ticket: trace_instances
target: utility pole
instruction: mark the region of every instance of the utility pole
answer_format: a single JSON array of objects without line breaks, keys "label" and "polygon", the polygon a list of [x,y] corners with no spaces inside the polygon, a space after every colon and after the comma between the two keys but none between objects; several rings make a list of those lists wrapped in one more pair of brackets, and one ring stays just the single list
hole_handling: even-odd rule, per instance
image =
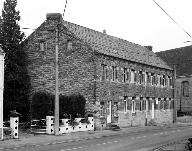
[{"label": "utility pole", "polygon": [[177,103],[176,94],[177,96],[176,92],[177,94],[176,87],[176,65],[174,65],[174,70],[173,83],[173,89],[174,87],[173,92],[173,104],[174,102],[173,111],[173,123],[176,123],[177,115]]},{"label": "utility pole", "polygon": [[60,20],[58,26],[57,24],[56,33],[56,40],[55,55],[55,102],[54,117],[55,117],[54,121],[54,125],[55,135],[59,135],[59,100],[58,85],[58,57],[59,41],[59,28]]}]

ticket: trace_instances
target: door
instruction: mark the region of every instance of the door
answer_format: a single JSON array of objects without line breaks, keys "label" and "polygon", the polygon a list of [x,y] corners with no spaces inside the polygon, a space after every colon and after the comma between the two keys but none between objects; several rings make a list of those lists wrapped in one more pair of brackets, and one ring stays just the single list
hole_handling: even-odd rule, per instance
[{"label": "door", "polygon": [[154,108],[154,101],[152,101],[152,119],[154,119],[154,113],[155,115]]},{"label": "door", "polygon": [[107,106],[107,123],[111,123],[112,115],[112,109],[111,111],[112,107],[112,101],[108,101]]}]

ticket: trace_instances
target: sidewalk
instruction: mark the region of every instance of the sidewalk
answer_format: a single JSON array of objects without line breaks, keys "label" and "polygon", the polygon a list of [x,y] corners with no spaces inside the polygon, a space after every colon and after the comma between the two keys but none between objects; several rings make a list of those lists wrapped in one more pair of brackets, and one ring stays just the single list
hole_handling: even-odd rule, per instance
[{"label": "sidewalk", "polygon": [[89,139],[105,137],[125,133],[137,132],[151,130],[159,129],[163,129],[167,127],[173,127],[188,126],[190,125],[182,124],[172,124],[174,125],[162,126],[155,126],[137,127],[132,127],[120,128],[122,129],[118,131],[106,130],[100,131],[102,130],[92,131],[82,132],[70,133],[57,136],[53,135],[37,135],[29,134],[25,133],[19,134],[19,139],[6,139],[2,141],[0,141],[0,150],[7,148],[11,149],[12,148],[16,148],[24,146],[31,146],[44,145],[60,143],[76,141],[80,141],[84,139]]}]

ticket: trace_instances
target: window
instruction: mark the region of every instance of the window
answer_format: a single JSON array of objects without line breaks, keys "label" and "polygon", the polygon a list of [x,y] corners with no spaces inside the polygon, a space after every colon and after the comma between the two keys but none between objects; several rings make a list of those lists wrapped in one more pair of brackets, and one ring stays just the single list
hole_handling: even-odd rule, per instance
[{"label": "window", "polygon": [[124,113],[127,113],[127,101],[125,96],[124,99]]},{"label": "window", "polygon": [[104,102],[100,102],[100,116],[104,116],[104,112],[105,110],[104,106]]},{"label": "window", "polygon": [[145,74],[141,71],[139,71],[139,84],[144,84],[145,82]]},{"label": "window", "polygon": [[158,73],[157,78],[157,86],[160,86],[160,75]]},{"label": "window", "polygon": [[169,79],[169,85],[172,89],[173,85],[173,81],[171,76]]},{"label": "window", "polygon": [[113,66],[112,67],[112,81],[116,81],[118,77],[117,76],[118,74],[117,67]]},{"label": "window", "polygon": [[183,81],[181,84],[182,95],[185,97],[189,97],[189,82],[187,81]]},{"label": "window", "polygon": [[162,82],[162,86],[165,86],[166,84],[166,80],[165,75],[163,75]]},{"label": "window", "polygon": [[132,113],[135,113],[135,100],[132,100]]},{"label": "window", "polygon": [[146,111],[149,111],[149,99],[147,99],[146,102]]},{"label": "window", "polygon": [[140,99],[139,106],[139,110],[142,111],[142,105],[143,101],[141,100]]},{"label": "window", "polygon": [[147,84],[150,85],[151,83],[151,76],[147,71],[146,76],[147,74]]},{"label": "window", "polygon": [[39,43],[40,51],[44,51],[44,42],[41,42]]},{"label": "window", "polygon": [[135,77],[135,70],[133,69],[131,69],[131,83],[134,83],[136,75]]},{"label": "window", "polygon": [[155,74],[153,72],[151,75],[151,85],[155,85]]},{"label": "window", "polygon": [[72,48],[73,43],[71,42],[73,41],[69,40],[67,42],[67,50],[71,50]]},{"label": "window", "polygon": [[124,68],[123,75],[123,82],[125,83],[129,81],[129,72],[127,68]]},{"label": "window", "polygon": [[107,65],[101,64],[102,70],[102,81],[109,79],[108,78],[108,70]]}]

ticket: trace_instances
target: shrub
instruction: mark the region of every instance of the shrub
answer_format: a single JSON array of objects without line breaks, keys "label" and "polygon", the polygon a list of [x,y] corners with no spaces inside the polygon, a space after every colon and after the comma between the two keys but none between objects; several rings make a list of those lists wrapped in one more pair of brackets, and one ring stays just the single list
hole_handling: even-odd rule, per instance
[{"label": "shrub", "polygon": [[[73,119],[77,117],[84,117],[85,115],[85,105],[86,101],[84,97],[82,95],[78,94],[73,94],[69,96],[60,95],[59,98],[59,112],[60,118],[71,118]],[[45,118],[46,115],[53,115],[54,113],[54,95],[51,95],[45,92],[37,92],[39,93],[35,93],[32,99],[32,117],[38,119],[40,119]]]}]

